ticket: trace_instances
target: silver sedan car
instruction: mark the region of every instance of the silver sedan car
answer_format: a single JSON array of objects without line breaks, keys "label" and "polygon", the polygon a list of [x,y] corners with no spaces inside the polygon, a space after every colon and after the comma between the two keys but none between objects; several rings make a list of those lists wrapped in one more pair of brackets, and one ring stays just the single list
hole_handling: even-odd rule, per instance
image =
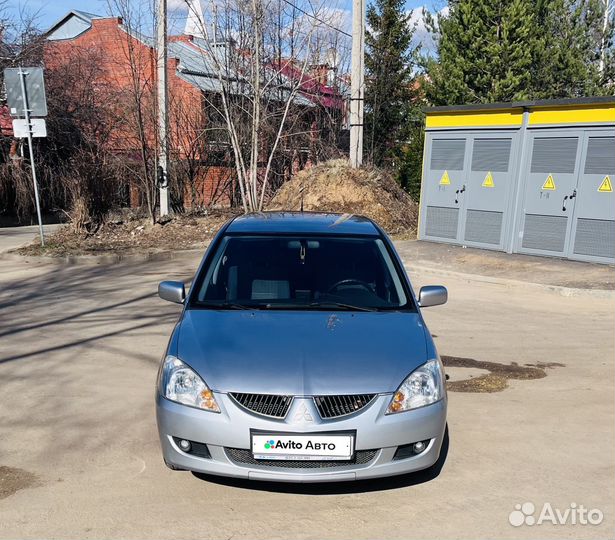
[{"label": "silver sedan car", "polygon": [[400,259],[387,235],[370,219],[351,215],[308,213],[269,213],[245,215],[229,222],[219,231],[203,258],[187,296],[182,282],[160,282],[159,297],[184,305],[159,369],[156,396],[157,421],[164,460],[171,469],[250,479],[295,482],[345,481],[398,475],[432,467],[438,460],[445,433],[447,404],[442,363],[419,309],[446,302],[447,290],[440,286],[423,287],[416,298]]}]

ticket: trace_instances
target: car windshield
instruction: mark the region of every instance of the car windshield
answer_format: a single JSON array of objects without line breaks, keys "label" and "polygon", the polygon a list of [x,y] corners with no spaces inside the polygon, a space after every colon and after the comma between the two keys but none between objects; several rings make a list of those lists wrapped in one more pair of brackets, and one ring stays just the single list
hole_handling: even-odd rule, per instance
[{"label": "car windshield", "polygon": [[413,309],[413,305],[402,285],[402,280],[385,244],[381,239],[373,237],[301,236],[242,236],[228,235],[222,239],[214,256],[196,281],[196,291],[191,298],[192,306],[219,309],[333,309],[366,311],[406,309]]}]

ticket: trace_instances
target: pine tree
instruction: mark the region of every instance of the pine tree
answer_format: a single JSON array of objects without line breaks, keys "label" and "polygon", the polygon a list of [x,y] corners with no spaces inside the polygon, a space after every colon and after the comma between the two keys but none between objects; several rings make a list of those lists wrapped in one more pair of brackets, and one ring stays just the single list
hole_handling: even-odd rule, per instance
[{"label": "pine tree", "polygon": [[426,87],[427,98],[434,104],[455,104],[519,100],[528,98],[534,52],[537,45],[536,34],[536,21],[532,0],[458,0],[449,3],[449,16],[439,16],[438,25],[439,29],[438,58],[429,60],[427,65],[430,82]]},{"label": "pine tree", "polygon": [[603,93],[604,89],[600,79],[599,67],[602,32],[603,12],[601,8],[602,0],[537,0],[535,9],[537,24],[541,30],[535,54],[532,82],[533,97],[546,99],[551,98],[590,96]]},{"label": "pine tree", "polygon": [[366,34],[366,50],[365,61],[366,69],[364,139],[365,150],[368,160],[376,165],[395,165],[409,128],[409,116],[416,100],[417,93],[413,86],[416,52],[416,48],[412,46],[414,30],[410,25],[410,13],[405,12],[405,0],[376,0],[368,7],[367,15],[368,30]]},{"label": "pine tree", "polygon": [[[589,96],[614,92],[613,79],[613,25],[609,24],[603,32],[605,0],[449,0],[449,16],[437,18],[438,56],[425,61],[431,83],[426,86],[427,97],[432,104],[455,104]],[[601,75],[599,68],[603,42],[607,46],[606,66]]]}]

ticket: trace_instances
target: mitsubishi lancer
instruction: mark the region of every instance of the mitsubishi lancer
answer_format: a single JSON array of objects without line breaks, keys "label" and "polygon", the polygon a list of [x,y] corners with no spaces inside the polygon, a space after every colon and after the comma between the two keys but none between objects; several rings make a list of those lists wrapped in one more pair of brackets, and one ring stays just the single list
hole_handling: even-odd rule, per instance
[{"label": "mitsubishi lancer", "polygon": [[164,460],[169,468],[238,478],[295,482],[345,481],[397,475],[430,468],[438,461],[445,433],[447,404],[443,367],[420,309],[447,302],[447,290],[441,286],[422,286],[417,296],[390,239],[374,221],[356,215],[295,212],[249,214],[233,219],[218,232],[206,252],[187,293],[183,282],[166,281],[159,284],[159,297],[184,306],[160,365],[156,391],[157,422]]}]

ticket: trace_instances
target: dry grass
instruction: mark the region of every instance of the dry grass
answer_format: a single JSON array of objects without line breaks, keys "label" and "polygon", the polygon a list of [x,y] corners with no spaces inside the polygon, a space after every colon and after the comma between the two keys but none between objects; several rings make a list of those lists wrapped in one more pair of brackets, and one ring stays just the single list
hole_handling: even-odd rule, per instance
[{"label": "dry grass", "polygon": [[195,249],[204,247],[226,221],[237,213],[229,210],[218,210],[205,215],[177,215],[160,223],[152,225],[150,221],[145,219],[128,219],[124,221],[114,221],[106,223],[94,234],[81,234],[74,232],[71,227],[63,227],[47,238],[45,249],[36,242],[15,251],[23,255],[44,255],[48,256],[89,255],[111,252],[115,253],[130,252],[151,252],[173,250]]},{"label": "dry grass", "polygon": [[[304,210],[347,213],[367,216],[374,220],[390,234],[398,238],[415,238],[419,206],[398,185],[390,175],[375,168],[351,169],[345,160],[333,160],[300,172],[290,181],[283,185],[268,205],[266,210],[300,210],[302,193]],[[125,215],[111,219],[94,233],[76,233],[72,227],[61,228],[47,238],[45,249],[36,242],[15,251],[23,255],[44,255],[51,256],[88,255],[104,253],[147,252],[203,248],[227,219],[237,215],[238,210],[214,210],[205,215],[191,214],[174,216],[154,225],[146,219],[139,219]]]},{"label": "dry grass", "polygon": [[6,466],[0,465],[0,500],[8,497],[20,490],[35,486],[38,484],[38,480],[37,476],[30,472],[25,470]]}]

